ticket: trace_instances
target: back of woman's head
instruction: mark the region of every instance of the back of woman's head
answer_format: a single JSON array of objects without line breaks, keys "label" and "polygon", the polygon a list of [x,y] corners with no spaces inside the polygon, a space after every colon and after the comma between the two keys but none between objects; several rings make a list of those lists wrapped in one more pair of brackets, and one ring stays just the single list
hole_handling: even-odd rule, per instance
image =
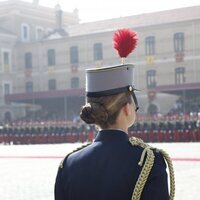
[{"label": "back of woman's head", "polygon": [[122,107],[126,105],[127,103],[131,103],[132,101],[131,93],[129,92],[124,92],[126,93],[122,93],[115,95],[105,96],[96,98],[92,97],[87,97],[87,101],[86,105],[83,106],[80,115],[81,119],[87,123],[88,124],[95,124],[99,126],[100,128],[104,129],[116,123],[116,120]]}]

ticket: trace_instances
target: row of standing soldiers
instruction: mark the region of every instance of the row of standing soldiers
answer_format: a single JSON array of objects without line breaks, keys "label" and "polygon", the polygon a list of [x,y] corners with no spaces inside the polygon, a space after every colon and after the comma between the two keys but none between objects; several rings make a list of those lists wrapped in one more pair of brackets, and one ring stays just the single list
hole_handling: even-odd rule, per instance
[{"label": "row of standing soldiers", "polygon": [[[71,126],[46,126],[44,125],[36,127],[14,127],[0,126],[0,143],[7,144],[35,144],[58,143],[63,143],[86,142],[91,142],[94,138],[97,132],[96,128],[94,126],[83,125]],[[142,139],[146,142],[200,142],[200,121],[168,121],[170,122],[162,121],[158,122],[154,122],[136,122],[129,130],[129,136],[133,136],[138,137]]]}]

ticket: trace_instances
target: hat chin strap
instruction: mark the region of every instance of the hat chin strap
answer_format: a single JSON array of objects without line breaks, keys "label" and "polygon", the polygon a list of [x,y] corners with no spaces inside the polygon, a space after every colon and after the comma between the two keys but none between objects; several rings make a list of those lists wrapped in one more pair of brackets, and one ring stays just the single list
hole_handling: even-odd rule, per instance
[{"label": "hat chin strap", "polygon": [[113,89],[103,91],[93,92],[86,92],[86,96],[89,97],[93,97],[97,98],[99,97],[113,95],[129,91],[132,95],[135,105],[136,108],[135,109],[136,113],[139,108],[136,96],[134,92],[135,89],[134,88],[132,85],[130,85],[125,87]]},{"label": "hat chin strap", "polygon": [[132,95],[135,105],[135,111],[137,112],[139,108],[136,96],[133,90]]}]

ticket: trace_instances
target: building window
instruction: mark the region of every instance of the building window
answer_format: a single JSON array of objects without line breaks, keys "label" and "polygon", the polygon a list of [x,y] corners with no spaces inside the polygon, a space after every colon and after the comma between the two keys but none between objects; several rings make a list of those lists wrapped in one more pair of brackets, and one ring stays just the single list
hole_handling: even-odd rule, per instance
[{"label": "building window", "polygon": [[147,56],[154,55],[155,55],[155,37],[153,36],[148,36],[150,37],[146,37],[145,40],[145,52]]},{"label": "building window", "polygon": [[148,70],[147,73],[147,87],[148,89],[153,88],[157,87],[156,86],[156,70]]},{"label": "building window", "polygon": [[185,68],[183,67],[179,67],[175,69],[175,84],[180,84],[185,83],[186,79],[185,81]]},{"label": "building window", "polygon": [[55,66],[55,50],[53,49],[49,49],[48,52],[48,66]]},{"label": "building window", "polygon": [[3,68],[4,72],[9,72],[11,67],[11,51],[7,50],[3,50],[2,57],[3,55],[3,60],[2,65],[3,63]]},{"label": "building window", "polygon": [[70,64],[75,64],[79,63],[79,56],[78,47],[77,46],[74,46],[70,47]]},{"label": "building window", "polygon": [[46,28],[44,31],[46,36],[47,35],[51,35],[49,34],[53,33],[53,29],[51,28]]},{"label": "building window", "polygon": [[174,35],[174,51],[177,52],[183,52],[184,50],[184,33],[180,32],[176,33]]},{"label": "building window", "polygon": [[32,53],[28,52],[26,53],[25,54],[25,68],[28,69],[32,68]]},{"label": "building window", "polygon": [[9,65],[10,63],[10,59],[9,52],[4,52],[3,55],[3,59],[4,65]]},{"label": "building window", "polygon": [[54,79],[50,79],[48,84],[49,90],[56,90],[56,80]]},{"label": "building window", "polygon": [[4,86],[4,95],[6,95],[10,94],[10,84],[9,83],[5,83]]},{"label": "building window", "polygon": [[43,38],[43,34],[44,30],[42,27],[36,27],[36,40],[41,40]]},{"label": "building window", "polygon": [[103,60],[103,52],[102,43],[95,43],[93,47],[94,57],[94,61]]},{"label": "building window", "polygon": [[77,77],[72,77],[71,80],[71,88],[79,88],[79,78]]},{"label": "building window", "polygon": [[33,83],[29,81],[30,82],[26,82],[26,93],[32,93],[33,91]]},{"label": "building window", "polygon": [[22,24],[21,27],[21,37],[22,41],[29,41],[30,35],[29,37],[30,31],[30,29],[28,24]]}]

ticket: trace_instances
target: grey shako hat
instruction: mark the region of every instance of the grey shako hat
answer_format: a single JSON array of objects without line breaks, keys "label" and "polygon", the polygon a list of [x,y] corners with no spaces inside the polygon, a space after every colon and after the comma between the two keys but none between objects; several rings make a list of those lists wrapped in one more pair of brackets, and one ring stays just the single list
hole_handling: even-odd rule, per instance
[{"label": "grey shako hat", "polygon": [[134,83],[134,65],[130,64],[126,64],[122,65],[116,66],[97,68],[89,69],[86,70],[86,93],[87,97],[99,97],[118,94],[123,92],[127,92],[128,91],[132,93],[134,101],[136,106],[136,110],[138,109],[138,105],[136,97],[134,93],[134,90],[136,90],[133,85]]},{"label": "grey shako hat", "polygon": [[138,108],[138,106],[136,97],[134,91],[135,89],[133,85],[134,81],[134,66],[131,64],[125,64],[124,60],[135,48],[137,44],[137,34],[133,31],[129,29],[121,29],[116,32],[113,37],[114,44],[114,48],[117,50],[119,55],[122,59],[122,63],[121,65],[105,67],[91,69],[87,69],[86,72],[86,93],[87,97],[100,97],[104,96],[113,95],[129,91],[132,95],[136,106],[136,111]]},{"label": "grey shako hat", "polygon": [[92,97],[97,97],[110,95],[117,94],[122,92],[131,91],[133,90],[133,76],[134,66],[131,64],[127,64],[123,65],[109,67],[106,67],[91,69],[86,70],[86,90],[87,96]]}]

